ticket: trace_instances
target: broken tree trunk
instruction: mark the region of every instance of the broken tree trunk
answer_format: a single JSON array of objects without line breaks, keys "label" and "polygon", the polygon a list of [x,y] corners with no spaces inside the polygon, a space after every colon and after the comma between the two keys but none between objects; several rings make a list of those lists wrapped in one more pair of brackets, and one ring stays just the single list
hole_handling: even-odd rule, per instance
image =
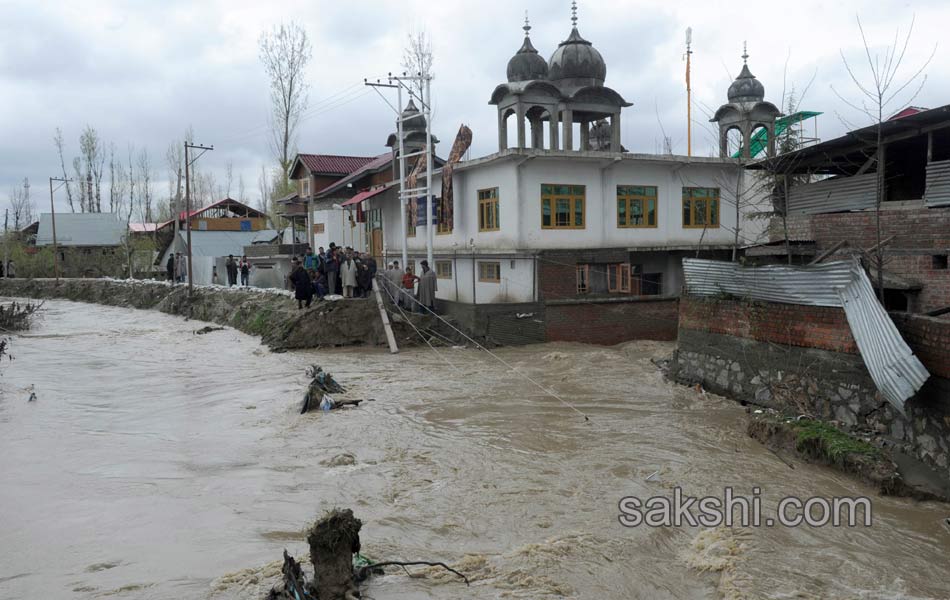
[{"label": "broken tree trunk", "polygon": [[309,533],[307,539],[310,549],[310,555],[314,570],[313,587],[317,600],[350,600],[358,597],[358,589],[354,581],[353,562],[353,554],[360,550],[359,532],[362,525],[361,521],[354,517],[352,510],[348,509],[343,510],[335,509],[314,524]]}]

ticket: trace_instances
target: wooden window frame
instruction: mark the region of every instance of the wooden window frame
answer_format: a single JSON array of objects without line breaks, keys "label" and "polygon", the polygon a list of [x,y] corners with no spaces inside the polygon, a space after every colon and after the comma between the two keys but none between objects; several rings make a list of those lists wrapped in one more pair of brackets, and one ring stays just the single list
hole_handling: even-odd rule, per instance
[{"label": "wooden window frame", "polygon": [[[541,184],[541,199],[540,203],[541,215],[541,229],[586,229],[586,186],[582,185],[562,184]],[[557,207],[558,201],[566,201],[568,205],[568,225],[557,225]],[[544,225],[545,204],[549,205],[550,213],[550,225]],[[576,217],[580,205],[581,225],[576,225]],[[568,188],[568,193],[562,193],[554,190],[564,187]],[[552,188],[547,192],[545,188]]]},{"label": "wooden window frame", "polygon": [[578,264],[576,267],[576,291],[578,295],[590,293],[590,265],[586,264]]},{"label": "wooden window frame", "polygon": [[[500,283],[501,279],[501,263],[497,261],[478,261],[478,281],[485,283]],[[490,266],[495,267],[497,278],[485,278],[485,268]]]},{"label": "wooden window frame", "polygon": [[[453,265],[451,260],[435,260],[435,269],[436,275],[438,279],[452,279],[453,275]],[[443,267],[447,265],[448,267],[448,272],[447,274],[440,272],[440,266]]]},{"label": "wooden window frame", "polygon": [[[500,225],[498,187],[482,189],[477,191],[478,203],[478,220],[479,232],[483,232],[500,231]],[[491,215],[493,219],[490,223],[487,217],[489,208],[491,211]],[[493,224],[493,227],[485,226],[486,223]]]},{"label": "wooden window frame", "polygon": [[[617,185],[617,228],[658,228],[658,193],[657,186]],[[634,204],[639,205],[644,222],[643,224],[630,224]],[[652,190],[652,195],[645,193],[634,193],[633,188],[640,188],[644,190]],[[652,204],[653,223],[649,224],[650,204]],[[624,220],[621,219],[621,206],[623,206]]]},{"label": "wooden window frame", "polygon": [[[721,197],[719,188],[713,187],[682,187],[682,208],[681,213],[682,225],[683,229],[716,229],[720,228],[721,206]],[[701,201],[704,222],[696,224],[697,207]],[[689,215],[689,223],[686,222],[687,210]],[[697,195],[693,192],[701,192],[703,195]],[[715,217],[715,223],[711,223],[713,216]]]},{"label": "wooden window frame", "polygon": [[608,293],[624,293],[629,294],[631,291],[631,267],[629,263],[615,263],[607,265],[607,271]]}]

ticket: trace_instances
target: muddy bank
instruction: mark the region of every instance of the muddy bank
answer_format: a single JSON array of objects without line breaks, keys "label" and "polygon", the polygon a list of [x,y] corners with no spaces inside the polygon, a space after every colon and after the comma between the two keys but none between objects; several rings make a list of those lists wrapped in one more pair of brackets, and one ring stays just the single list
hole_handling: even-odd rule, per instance
[{"label": "muddy bank", "polygon": [[[386,344],[386,336],[374,298],[331,302],[318,300],[307,310],[299,311],[290,293],[274,290],[244,289],[216,286],[196,286],[190,299],[185,285],[172,286],[162,282],[135,280],[75,279],[0,279],[0,295],[9,297],[56,298],[121,307],[152,310],[232,327],[245,333],[261,337],[263,342],[273,350],[283,350],[360,345],[380,346]],[[422,343],[409,324],[397,319],[393,326],[399,346]],[[417,316],[415,325],[423,330],[432,327],[431,318]]]}]

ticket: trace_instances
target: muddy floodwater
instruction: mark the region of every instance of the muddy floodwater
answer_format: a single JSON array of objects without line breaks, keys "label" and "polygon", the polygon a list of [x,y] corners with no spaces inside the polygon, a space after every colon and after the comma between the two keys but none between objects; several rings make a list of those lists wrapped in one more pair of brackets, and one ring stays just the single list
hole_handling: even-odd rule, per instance
[{"label": "muddy floodwater", "polygon": [[[703,598],[950,598],[950,505],[880,497],[841,474],[788,457],[794,469],[745,435],[742,406],[667,382],[649,359],[669,355],[671,344],[633,343],[607,348],[570,344],[547,344],[497,351],[519,374],[473,349],[409,349],[395,356],[376,348],[272,354],[251,337],[229,330],[193,335],[203,324],[157,313],[51,301],[36,328],[12,341],[13,360],[0,366],[0,598],[120,598],[177,599],[260,598],[277,573],[283,548],[306,559],[302,530],[326,509],[349,506],[363,522],[363,553],[377,559],[444,560],[470,575],[471,588],[435,570],[418,579],[395,573],[375,580],[364,592],[376,600],[430,598],[698,599]],[[722,495],[725,485],[747,494],[758,485],[766,508],[785,496],[873,496],[873,526],[866,528],[624,528],[617,522],[620,497],[669,495],[677,485],[691,496]],[[350,389],[347,397],[376,399],[352,410],[297,415],[310,364],[320,364]],[[528,375],[589,416],[590,421],[525,380]],[[32,384],[38,400],[27,402]]]}]

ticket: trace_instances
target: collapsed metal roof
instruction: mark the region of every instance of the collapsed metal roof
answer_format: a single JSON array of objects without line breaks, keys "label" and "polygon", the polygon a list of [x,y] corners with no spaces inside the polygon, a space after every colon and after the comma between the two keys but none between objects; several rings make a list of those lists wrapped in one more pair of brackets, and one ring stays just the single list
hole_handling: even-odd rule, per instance
[{"label": "collapsed metal roof", "polygon": [[699,259],[682,259],[687,294],[699,296],[720,296],[725,294],[746,299],[782,303],[843,308],[861,356],[876,386],[884,398],[903,415],[905,402],[917,392],[930,375],[913,353],[876,297],[869,279],[857,260],[831,262],[803,267],[772,265],[760,267],[743,267],[736,263]]}]

